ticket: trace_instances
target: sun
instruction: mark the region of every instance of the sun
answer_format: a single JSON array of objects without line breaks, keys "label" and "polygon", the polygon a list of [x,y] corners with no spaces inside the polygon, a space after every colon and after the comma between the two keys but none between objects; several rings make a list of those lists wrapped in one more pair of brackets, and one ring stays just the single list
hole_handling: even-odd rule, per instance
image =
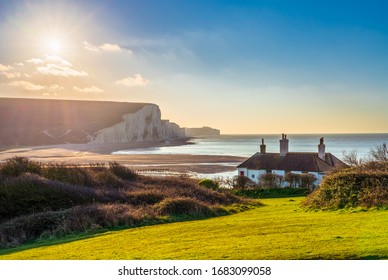
[{"label": "sun", "polygon": [[56,39],[51,39],[47,41],[47,46],[48,50],[52,53],[58,53],[62,51],[63,47],[63,46],[60,40]]}]

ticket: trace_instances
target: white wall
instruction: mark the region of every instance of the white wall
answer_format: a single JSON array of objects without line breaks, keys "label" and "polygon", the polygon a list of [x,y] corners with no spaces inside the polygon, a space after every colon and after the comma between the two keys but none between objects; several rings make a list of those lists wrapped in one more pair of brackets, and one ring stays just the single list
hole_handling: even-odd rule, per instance
[{"label": "white wall", "polygon": [[[256,183],[258,183],[260,176],[267,173],[266,170],[253,170],[245,168],[238,168],[238,174],[240,177],[240,172],[243,171],[245,176],[247,177]],[[307,173],[312,174],[318,179],[315,183],[317,185],[318,183],[319,185],[322,180],[324,176],[324,174],[320,174],[317,172],[309,172]],[[278,175],[285,176],[285,171],[283,170],[272,170],[272,174],[276,174]],[[305,172],[299,171],[291,171],[292,173],[297,174],[302,174]],[[283,186],[288,186],[288,183],[284,182]]]}]

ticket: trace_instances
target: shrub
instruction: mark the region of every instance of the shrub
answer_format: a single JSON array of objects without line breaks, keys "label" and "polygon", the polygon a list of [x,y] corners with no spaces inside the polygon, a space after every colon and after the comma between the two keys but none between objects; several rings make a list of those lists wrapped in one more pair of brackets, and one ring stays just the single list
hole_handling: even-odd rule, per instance
[{"label": "shrub", "polygon": [[88,203],[100,199],[94,190],[89,188],[78,186],[78,187],[63,183],[46,179],[38,175],[26,173],[18,177],[12,177],[4,179],[0,182],[0,220],[10,218],[35,212],[64,209],[80,204]]},{"label": "shrub", "polygon": [[245,176],[237,176],[233,179],[235,179],[234,186],[234,188],[246,188],[250,186],[253,186],[258,185],[249,178]]},{"label": "shrub", "polygon": [[110,162],[109,165],[109,170],[115,175],[120,178],[125,180],[132,181],[136,180],[138,176],[136,172],[122,165],[117,162]]},{"label": "shrub", "polygon": [[372,171],[361,172],[361,171],[350,170],[342,172],[334,173],[325,177],[320,186],[320,187],[311,194],[306,201],[305,205],[314,208],[326,208],[335,209],[353,207],[379,207],[388,206],[388,172]]},{"label": "shrub", "polygon": [[16,246],[28,241],[35,239],[39,237],[45,232],[49,232],[53,230],[58,227],[58,226],[64,218],[64,211],[58,211],[56,212],[52,211],[37,213],[25,216],[21,216],[8,221],[0,225],[0,241],[2,246],[7,247]]},{"label": "shrub", "polygon": [[283,182],[283,176],[276,174],[270,173],[266,173],[268,174],[264,174],[259,177],[259,183],[261,187],[266,188],[274,188],[281,187],[281,186]]},{"label": "shrub", "polygon": [[53,163],[46,165],[41,174],[46,178],[76,185],[87,186],[91,186],[95,185],[95,180],[94,182],[93,176],[90,169],[82,167],[78,165],[63,163]]},{"label": "shrub", "polygon": [[94,204],[74,207],[66,211],[66,218],[57,230],[58,233],[80,232],[98,228],[111,228],[119,226],[134,226],[147,219],[155,219],[156,217],[154,212],[147,208],[137,208],[127,204],[122,204],[117,203],[113,204]]},{"label": "shrub", "polygon": [[142,190],[144,191],[127,192],[126,197],[127,197],[130,204],[135,205],[150,205],[155,204],[161,201],[165,198],[164,194],[158,191],[152,190]]},{"label": "shrub", "polygon": [[66,210],[58,211],[50,211],[37,213],[29,215],[21,216],[0,224],[0,242],[3,247],[7,247],[16,246],[29,241],[42,237],[56,237],[75,232],[85,232],[102,228],[111,228],[119,226],[136,226],[147,220],[156,220],[156,213],[149,208],[135,208],[129,205],[123,204],[90,204],[92,205],[78,206]]},{"label": "shrub", "polygon": [[168,215],[173,216],[180,215],[201,216],[210,215],[212,212],[210,208],[206,205],[191,198],[186,198],[180,197],[182,198],[169,198],[164,200],[155,206],[157,212],[162,215]]},{"label": "shrub", "polygon": [[388,172],[388,162],[369,161],[361,165],[349,169],[349,171],[366,172],[376,172],[374,171],[383,172]]},{"label": "shrub", "polygon": [[289,187],[291,187],[295,188],[301,185],[301,175],[290,172],[287,172],[285,175],[284,179],[289,185]]},{"label": "shrub", "polygon": [[113,188],[121,188],[125,185],[122,179],[121,179],[110,171],[109,169],[102,169],[95,173],[94,180],[95,180],[97,185],[105,186]]},{"label": "shrub", "polygon": [[111,163],[108,168],[101,164],[85,166],[63,163],[55,163],[45,164],[37,163],[21,158],[15,158],[0,166],[0,239],[3,246],[15,245],[41,237],[55,237],[74,232],[80,232],[118,226],[136,226],[145,223],[152,223],[166,219],[157,215],[188,215],[192,217],[201,217],[225,214],[228,211],[221,207],[237,203],[243,203],[247,201],[223,190],[215,191],[198,185],[198,181],[194,179],[177,177],[167,177],[163,178],[139,176],[129,169],[116,163]]},{"label": "shrub", "polygon": [[203,180],[199,181],[198,185],[209,189],[215,190],[219,189],[219,184],[216,182],[210,179],[201,179]]},{"label": "shrub", "polygon": [[314,184],[317,180],[316,176],[313,174],[308,173],[304,174],[301,174],[300,177],[300,187],[302,188],[309,189],[313,190],[315,186]]},{"label": "shrub", "polygon": [[7,159],[0,167],[0,174],[8,176],[13,176],[15,177],[21,175],[19,174],[27,173],[31,173],[40,174],[42,169],[42,165],[40,163],[32,161],[24,157],[12,157],[14,158]]},{"label": "shrub", "polygon": [[388,149],[386,143],[381,144],[383,145],[378,145],[371,149],[370,152],[370,156],[373,162],[374,161],[382,163],[388,163]]}]

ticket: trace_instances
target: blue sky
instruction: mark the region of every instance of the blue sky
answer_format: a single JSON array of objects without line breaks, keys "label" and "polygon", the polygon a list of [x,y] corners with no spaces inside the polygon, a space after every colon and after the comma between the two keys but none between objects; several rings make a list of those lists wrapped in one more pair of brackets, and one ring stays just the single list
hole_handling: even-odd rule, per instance
[{"label": "blue sky", "polygon": [[388,109],[388,18],[385,14],[388,6],[384,1],[198,1],[193,0],[91,1],[0,1],[0,38],[2,42],[0,52],[0,95],[21,97],[110,100],[157,103],[161,108],[163,116],[183,126],[197,126],[208,125],[219,128],[224,133],[248,133],[387,132]]}]

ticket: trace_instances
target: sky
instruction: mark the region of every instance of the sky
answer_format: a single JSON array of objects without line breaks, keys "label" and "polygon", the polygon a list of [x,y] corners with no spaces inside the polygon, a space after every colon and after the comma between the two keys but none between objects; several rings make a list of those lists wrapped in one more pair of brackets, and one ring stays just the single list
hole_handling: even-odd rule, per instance
[{"label": "sky", "polygon": [[386,1],[313,1],[185,0],[122,0],[44,1],[0,0],[0,97],[14,97],[121,101],[154,103],[160,106],[163,118],[177,123],[182,127],[200,127],[205,125],[220,129],[222,134],[309,133],[388,133],[388,22]]}]

